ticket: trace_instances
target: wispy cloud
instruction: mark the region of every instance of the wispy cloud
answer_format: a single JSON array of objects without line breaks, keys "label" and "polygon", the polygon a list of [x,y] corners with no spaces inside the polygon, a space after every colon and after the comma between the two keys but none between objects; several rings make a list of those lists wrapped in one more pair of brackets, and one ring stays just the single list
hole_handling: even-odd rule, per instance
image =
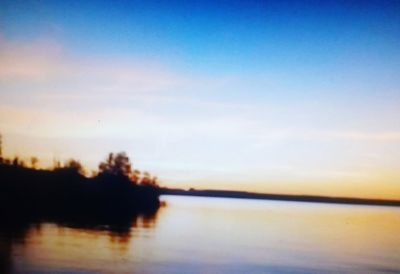
[{"label": "wispy cloud", "polygon": [[[239,77],[214,77],[192,74],[172,69],[154,61],[146,61],[139,58],[128,57],[124,59],[99,56],[80,56],[67,51],[60,43],[47,39],[40,39],[27,42],[17,42],[8,40],[0,36],[0,85],[2,89],[0,96],[3,100],[0,104],[0,124],[3,130],[39,136],[69,136],[74,137],[113,136],[137,136],[139,131],[142,136],[160,136],[167,135],[178,139],[195,138],[199,136],[218,139],[234,139],[243,146],[268,147],[278,142],[290,142],[295,140],[310,141],[361,141],[396,142],[400,140],[400,131],[382,130],[378,131],[319,128],[295,126],[300,109],[289,110],[286,108],[264,107],[258,101],[252,105],[247,102],[224,100],[214,100],[208,96],[201,97],[202,92],[218,91],[232,88],[239,83],[243,87]],[[264,77],[260,82],[265,83]]]},{"label": "wispy cloud", "polygon": [[122,59],[109,58],[105,57],[99,58],[92,58],[70,54],[58,43],[54,41],[43,39],[36,40],[28,42],[17,42],[9,41],[0,36],[0,59],[2,63],[0,70],[0,81],[4,82],[11,81],[19,81],[26,84],[31,84],[38,83],[42,85],[50,84],[59,81],[69,86],[75,84],[80,84],[80,87],[99,92],[108,90],[137,92],[144,91],[159,91],[183,85],[187,79],[183,78],[179,75],[165,69],[154,63],[132,58]]},{"label": "wispy cloud", "polygon": [[264,132],[260,131],[255,135],[256,143],[257,147],[270,146],[275,141],[287,142],[295,140],[315,142],[315,141],[324,142],[346,141],[355,142],[400,142],[400,131],[354,131],[346,129],[340,130],[309,129],[305,128],[300,129],[298,128],[288,128],[284,129],[276,128],[278,129],[265,130]]},{"label": "wispy cloud", "polygon": [[60,62],[58,62],[62,49],[59,44],[48,40],[37,40],[27,43],[16,42],[7,40],[2,36],[0,36],[0,60],[2,64],[0,68],[0,81],[42,81],[52,78],[61,73],[61,69]]},{"label": "wispy cloud", "polygon": [[74,53],[64,48],[62,44],[50,39],[38,39],[26,42],[8,40],[0,35],[0,60],[2,64],[0,68],[0,83],[7,84],[32,85],[32,90],[38,87],[48,93],[59,93],[63,91],[84,97],[86,93],[95,93],[99,96],[116,94],[123,95],[141,95],[141,93],[180,92],[189,92],[200,89],[207,90],[215,90],[230,83],[232,76],[217,77],[198,75],[180,70],[175,70],[155,60],[146,59],[136,56],[117,57],[113,56],[88,56]]}]

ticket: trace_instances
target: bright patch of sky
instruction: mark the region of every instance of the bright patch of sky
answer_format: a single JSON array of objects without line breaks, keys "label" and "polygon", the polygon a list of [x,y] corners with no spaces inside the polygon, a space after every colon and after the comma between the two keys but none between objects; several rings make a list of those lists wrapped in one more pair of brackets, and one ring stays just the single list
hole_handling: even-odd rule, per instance
[{"label": "bright patch of sky", "polygon": [[149,170],[159,176],[164,185],[183,187],[245,189],[255,191],[400,198],[400,5],[395,1],[325,2],[301,1],[220,1],[183,2],[159,1],[74,2],[66,1],[3,1],[0,16],[0,130],[4,137],[5,152],[9,155],[40,156],[43,165],[50,164],[54,157],[64,159],[72,157],[80,159],[91,169],[109,152],[124,150],[130,154],[138,168]]}]

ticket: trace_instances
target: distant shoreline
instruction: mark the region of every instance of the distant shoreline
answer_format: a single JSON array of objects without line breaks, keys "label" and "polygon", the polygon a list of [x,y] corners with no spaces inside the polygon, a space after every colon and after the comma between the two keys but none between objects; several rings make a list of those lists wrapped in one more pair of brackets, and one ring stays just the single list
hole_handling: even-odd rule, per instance
[{"label": "distant shoreline", "polygon": [[210,190],[189,190],[165,188],[160,188],[160,195],[174,195],[187,196],[210,197],[230,198],[249,199],[267,200],[288,201],[305,202],[322,203],[341,204],[364,205],[387,206],[391,206],[400,207],[400,200],[390,200],[374,199],[358,198],[336,197],[319,196],[309,195],[299,195],[277,194],[259,193],[239,191]]}]

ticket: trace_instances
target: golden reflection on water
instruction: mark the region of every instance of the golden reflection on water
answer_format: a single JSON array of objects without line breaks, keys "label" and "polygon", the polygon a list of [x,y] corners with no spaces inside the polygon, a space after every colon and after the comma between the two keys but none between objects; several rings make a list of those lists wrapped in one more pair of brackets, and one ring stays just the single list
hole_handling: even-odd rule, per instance
[{"label": "golden reflection on water", "polygon": [[[206,243],[214,243],[209,253],[217,257],[210,256],[209,260],[225,260],[230,256],[219,256],[218,252],[211,251],[217,245],[226,252],[234,256],[238,248],[242,250],[240,258],[242,262],[256,263],[267,260],[275,264],[286,265],[295,262],[299,265],[319,264],[319,260],[331,267],[346,263],[352,264],[356,263],[363,264],[368,260],[372,263],[386,261],[391,265],[399,266],[400,258],[399,252],[400,240],[400,213],[399,208],[302,203],[293,203],[281,202],[219,199],[210,204],[200,198],[189,202],[173,211],[164,212],[170,216],[164,216],[168,221],[168,229],[176,231],[181,236],[192,237],[198,246],[202,246]],[[179,223],[171,223],[179,219]]]},{"label": "golden reflection on water", "polygon": [[197,198],[168,196],[163,198],[169,204],[159,210],[158,215],[152,218],[138,217],[129,229],[119,232],[111,231],[106,228],[76,228],[55,224],[43,224],[30,228],[24,237],[25,241],[12,243],[13,271],[35,270],[41,272],[60,270],[71,272],[80,271],[142,273],[266,273],[308,272],[321,273],[325,272],[382,273],[400,270],[400,209],[392,207],[358,206],[307,203],[208,198]]}]

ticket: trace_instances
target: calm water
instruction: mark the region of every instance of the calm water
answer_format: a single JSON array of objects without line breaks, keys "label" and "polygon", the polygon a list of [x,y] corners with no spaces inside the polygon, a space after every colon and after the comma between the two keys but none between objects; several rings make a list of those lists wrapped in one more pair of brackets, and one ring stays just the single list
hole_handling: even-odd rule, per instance
[{"label": "calm water", "polygon": [[164,196],[167,205],[161,208],[155,216],[139,216],[129,227],[121,228],[61,225],[50,223],[45,223],[28,226],[18,231],[1,231],[0,236],[1,272],[22,273],[164,273],[400,273],[400,208],[388,207],[337,205],[306,203],[194,197]]}]

